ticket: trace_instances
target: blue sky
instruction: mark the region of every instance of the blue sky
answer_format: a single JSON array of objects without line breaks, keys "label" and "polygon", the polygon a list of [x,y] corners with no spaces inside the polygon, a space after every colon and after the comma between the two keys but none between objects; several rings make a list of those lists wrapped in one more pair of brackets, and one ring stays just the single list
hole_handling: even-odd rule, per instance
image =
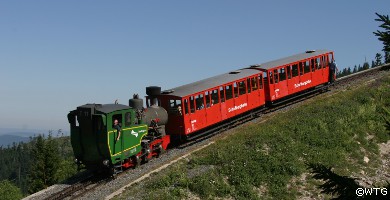
[{"label": "blue sky", "polygon": [[323,1],[304,0],[290,1],[236,1],[227,0],[199,1],[91,1],[33,1],[1,0],[0,5],[0,128],[47,129],[69,129],[66,116],[68,112],[85,103],[113,103],[116,98],[123,104],[127,104],[129,98],[135,93],[145,96],[145,86],[157,85],[167,89],[223,73],[253,64],[264,62],[302,52],[311,49],[327,49],[334,50],[336,60],[340,68],[362,64],[366,58],[371,61],[377,52],[381,52],[382,46],[372,32],[378,29],[375,12],[390,15],[390,0],[372,1],[339,1],[335,0]]}]

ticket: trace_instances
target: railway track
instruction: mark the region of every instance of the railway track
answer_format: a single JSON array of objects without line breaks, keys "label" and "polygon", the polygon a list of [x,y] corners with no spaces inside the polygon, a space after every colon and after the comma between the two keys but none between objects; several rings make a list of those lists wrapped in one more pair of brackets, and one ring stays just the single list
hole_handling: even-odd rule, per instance
[{"label": "railway track", "polygon": [[[191,138],[191,141],[175,146],[175,148],[186,150],[186,148],[206,140],[220,133],[228,130],[237,126],[256,119],[263,115],[273,113],[283,109],[286,109],[292,105],[296,104],[324,92],[329,91],[336,90],[345,85],[353,85],[354,82],[362,77],[368,78],[372,77],[382,69],[390,66],[389,64],[379,67],[373,68],[346,76],[338,79],[334,83],[308,92],[294,99],[288,101],[284,101],[283,104],[276,104],[270,108],[262,108],[249,112],[243,114],[228,122],[223,124],[218,124],[203,132],[198,134],[197,137]],[[44,199],[76,199],[94,190],[105,183],[110,182],[112,178],[90,176]],[[163,166],[173,162],[172,160],[162,161],[159,165]],[[145,170],[145,172],[135,180],[142,179],[150,170]],[[184,154],[188,155],[197,149],[193,150],[189,150]],[[120,176],[127,172],[124,172],[118,175]],[[134,184],[134,181],[131,183],[127,185]],[[175,159],[181,159],[180,157]],[[183,157],[187,156],[180,156]]]}]

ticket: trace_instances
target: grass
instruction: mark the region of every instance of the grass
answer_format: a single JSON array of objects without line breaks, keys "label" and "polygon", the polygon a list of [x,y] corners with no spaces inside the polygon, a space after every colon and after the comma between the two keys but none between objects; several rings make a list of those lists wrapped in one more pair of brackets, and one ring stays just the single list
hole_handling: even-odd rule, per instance
[{"label": "grass", "polygon": [[[327,97],[317,97],[308,102],[285,113],[281,113],[262,123],[254,123],[237,128],[234,134],[192,155],[188,160],[177,163],[150,178],[143,183],[128,190],[117,198],[121,199],[137,194],[137,198],[150,199],[172,199],[195,198],[207,199],[222,198],[247,199],[287,199],[298,198],[303,193],[302,189],[315,195],[318,191],[315,186],[319,184],[317,180],[311,179],[307,167],[307,163],[316,163],[333,167],[334,171],[341,175],[349,176],[359,173],[363,170],[370,175],[380,163],[378,143],[387,142],[390,138],[385,126],[384,109],[390,110],[390,78],[388,77],[373,85],[363,86]],[[305,180],[299,180],[302,175],[308,176]],[[369,163],[364,162],[364,157],[369,158]]]}]

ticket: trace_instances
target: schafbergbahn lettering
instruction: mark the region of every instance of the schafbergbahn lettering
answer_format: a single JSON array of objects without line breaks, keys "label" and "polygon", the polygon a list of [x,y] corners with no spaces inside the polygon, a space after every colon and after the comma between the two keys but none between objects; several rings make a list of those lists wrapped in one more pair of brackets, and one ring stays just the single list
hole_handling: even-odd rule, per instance
[{"label": "schafbergbahn lettering", "polygon": [[309,80],[306,80],[308,81],[301,82],[297,84],[294,84],[294,87],[297,88],[303,86],[304,86],[311,83],[313,81]]},{"label": "schafbergbahn lettering", "polygon": [[228,112],[232,112],[236,110],[239,110],[247,106],[247,103],[243,103],[243,104],[238,105],[240,106],[236,106],[232,108],[228,108]]}]

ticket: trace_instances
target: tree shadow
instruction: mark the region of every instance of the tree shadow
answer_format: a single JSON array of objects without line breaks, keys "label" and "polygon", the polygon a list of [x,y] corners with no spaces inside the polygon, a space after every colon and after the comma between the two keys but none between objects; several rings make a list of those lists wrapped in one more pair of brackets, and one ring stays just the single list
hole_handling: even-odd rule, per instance
[{"label": "tree shadow", "polygon": [[370,186],[370,188],[387,188],[381,191],[378,190],[377,192],[373,191],[372,195],[364,195],[358,196],[357,193],[358,188],[365,188],[359,184],[356,179],[346,176],[341,176],[337,174],[332,171],[331,167],[327,167],[321,164],[315,164],[309,163],[311,164],[307,164],[309,171],[314,174],[313,178],[324,181],[325,182],[317,187],[321,189],[321,193],[332,195],[333,199],[347,199],[351,200],[356,199],[389,199],[390,193],[390,185],[389,181],[385,187]]}]

